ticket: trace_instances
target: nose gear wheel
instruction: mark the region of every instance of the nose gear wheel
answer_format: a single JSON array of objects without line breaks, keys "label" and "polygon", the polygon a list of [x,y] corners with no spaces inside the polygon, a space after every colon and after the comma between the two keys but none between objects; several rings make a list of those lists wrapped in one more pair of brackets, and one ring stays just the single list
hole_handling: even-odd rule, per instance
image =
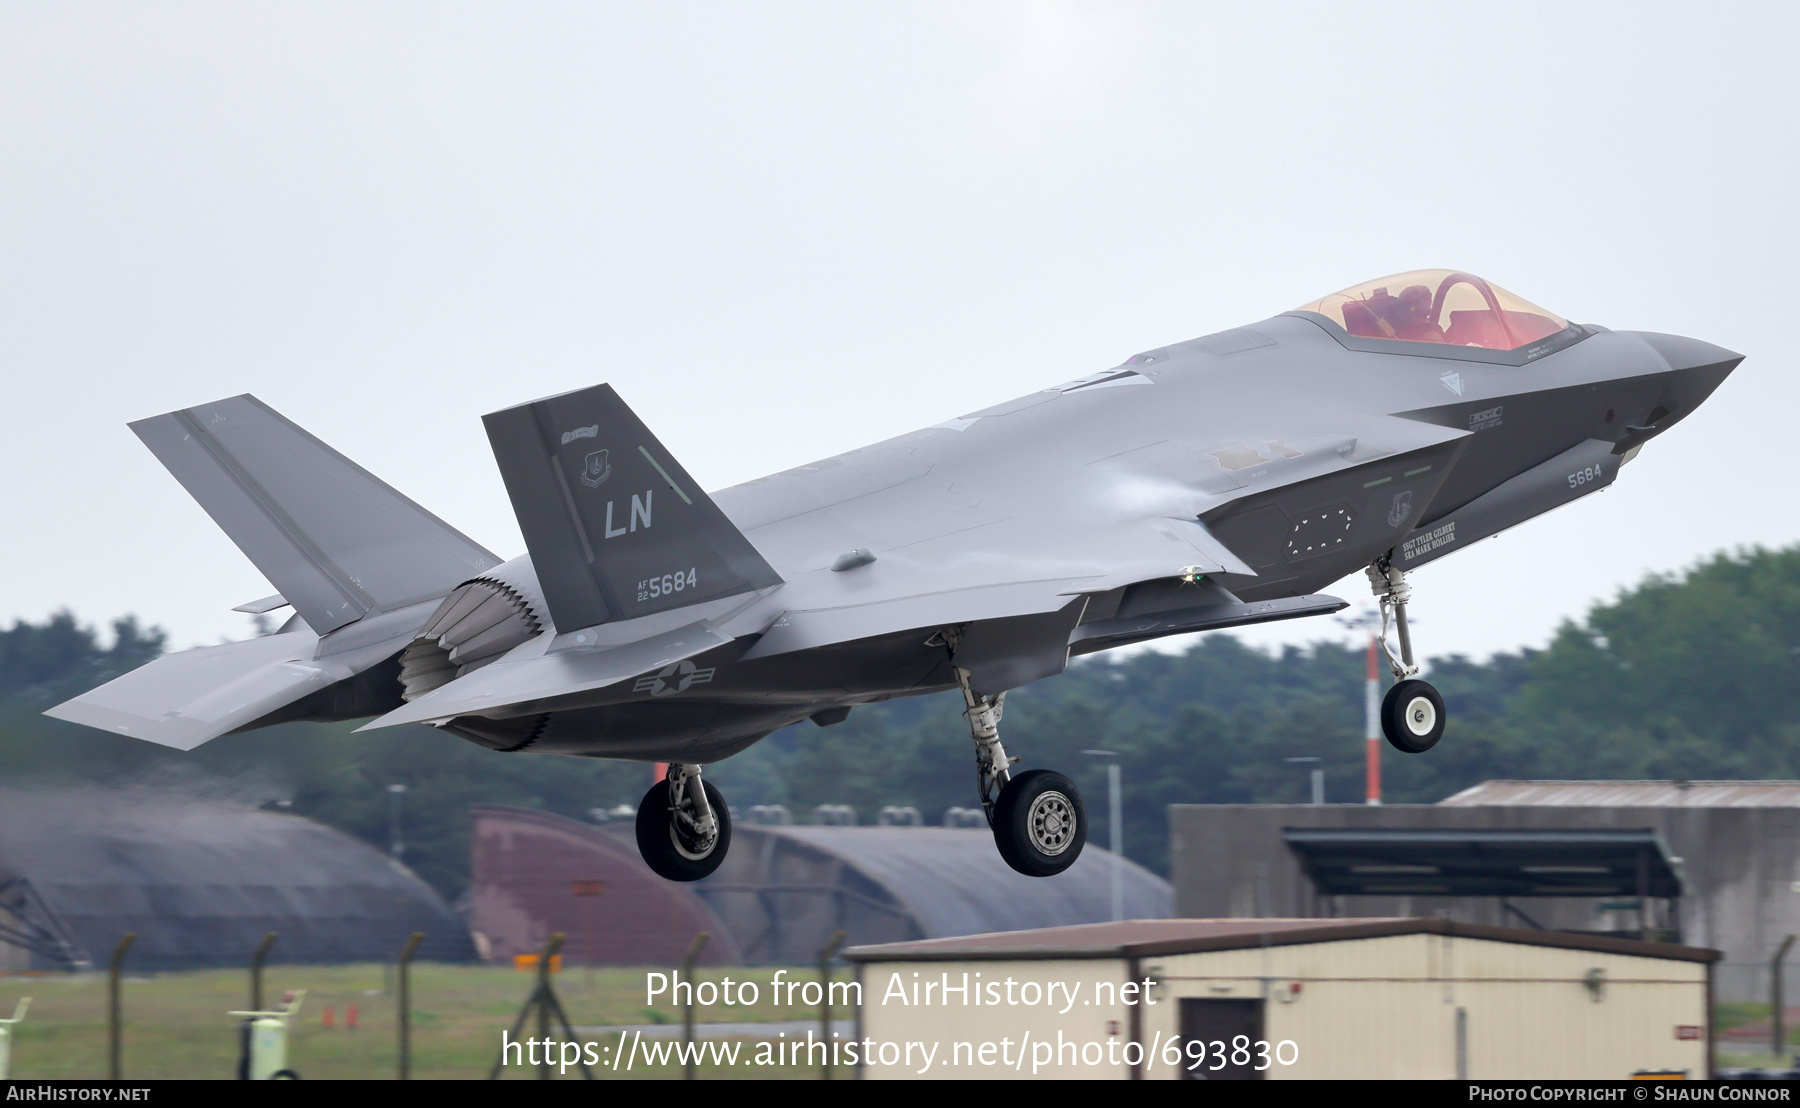
[{"label": "nose gear wheel", "polygon": [[1429,683],[1418,680],[1406,680],[1395,684],[1384,697],[1381,709],[1381,721],[1384,734],[1390,744],[1405,753],[1422,753],[1437,744],[1444,731],[1445,713],[1441,696]]}]

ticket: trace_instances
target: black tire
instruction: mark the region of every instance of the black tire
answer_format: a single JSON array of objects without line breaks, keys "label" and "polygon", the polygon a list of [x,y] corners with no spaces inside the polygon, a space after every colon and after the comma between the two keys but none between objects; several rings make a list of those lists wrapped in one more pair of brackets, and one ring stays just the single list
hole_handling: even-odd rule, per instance
[{"label": "black tire", "polygon": [[652,786],[639,805],[636,818],[636,835],[642,859],[659,876],[672,881],[687,882],[701,879],[715,871],[726,856],[731,840],[731,823],[728,809],[722,796],[710,782],[701,781],[708,802],[719,822],[719,835],[710,852],[702,858],[694,858],[677,846],[670,808],[668,781],[663,779]]},{"label": "black tire", "polygon": [[1432,685],[1422,680],[1403,680],[1392,687],[1384,698],[1381,709],[1381,722],[1384,735],[1389,743],[1398,750],[1411,754],[1423,753],[1437,744],[1444,732],[1446,713],[1442,697]]},{"label": "black tire", "polygon": [[283,1069],[270,1074],[270,1080],[300,1080],[301,1076],[295,1071],[291,1069]]},{"label": "black tire", "polygon": [[1016,871],[1034,877],[1048,877],[1065,871],[1079,857],[1086,840],[1088,820],[1080,793],[1068,778],[1051,770],[1030,770],[1011,779],[1003,788],[994,805],[993,830],[1001,857]]}]

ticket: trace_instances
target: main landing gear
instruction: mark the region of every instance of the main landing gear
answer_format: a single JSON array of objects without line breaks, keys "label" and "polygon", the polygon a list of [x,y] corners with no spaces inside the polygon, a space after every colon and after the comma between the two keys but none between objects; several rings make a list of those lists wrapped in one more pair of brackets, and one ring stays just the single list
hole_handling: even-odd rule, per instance
[{"label": "main landing gear", "polygon": [[[1411,593],[1404,571],[1396,569],[1386,557],[1372,564],[1366,571],[1380,606],[1382,623],[1379,641],[1396,681],[1384,697],[1380,711],[1380,720],[1384,736],[1393,747],[1405,753],[1423,753],[1437,744],[1444,731],[1446,712],[1442,697],[1430,683],[1414,678],[1420,667],[1414,662],[1406,612]],[[1399,650],[1398,657],[1387,642],[1390,618],[1397,630]]]},{"label": "main landing gear", "polygon": [[1005,693],[980,697],[971,689],[969,670],[953,668],[967,707],[965,713],[975,745],[979,796],[1002,858],[1015,870],[1029,876],[1051,876],[1066,870],[1079,856],[1086,841],[1088,820],[1080,793],[1065,775],[1044,769],[1027,771],[1014,776],[1009,768],[1020,760],[1006,755],[998,734]]},{"label": "main landing gear", "polygon": [[666,777],[651,787],[637,809],[636,834],[642,858],[657,875],[673,881],[694,881],[713,873],[724,859],[731,841],[731,819],[721,792],[701,780],[701,767],[696,764],[670,763]]}]

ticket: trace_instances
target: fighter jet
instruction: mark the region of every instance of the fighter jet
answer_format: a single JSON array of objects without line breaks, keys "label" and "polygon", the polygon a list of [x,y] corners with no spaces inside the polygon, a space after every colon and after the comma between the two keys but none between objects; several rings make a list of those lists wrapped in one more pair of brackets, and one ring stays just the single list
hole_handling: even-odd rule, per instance
[{"label": "fighter jet", "polygon": [[732,840],[728,805],[701,770],[800,720],[831,727],[860,705],[948,690],[960,692],[975,753],[978,796],[1004,861],[1027,875],[1062,872],[1082,852],[1089,820],[1076,785],[1048,767],[1020,771],[999,737],[1006,692],[1063,671],[1070,657],[1184,633],[1321,614],[1347,606],[1321,589],[1363,570],[1380,604],[1392,684],[1380,712],[1387,741],[1408,754],[1429,751],[1445,730],[1444,700],[1419,674],[1407,623],[1410,571],[1610,484],[1645,444],[1694,410],[1742,360],[1739,354],[1690,338],[1571,323],[1467,272],[1424,269],[1357,285],[1261,322],[1146,351],[1109,368],[885,441],[708,494],[605,383],[501,410],[483,420],[528,552],[504,561],[247,394],[146,419],[131,428],[279,591],[235,610],[294,612],[274,635],[167,655],[49,711],[49,715],[186,750],[221,735],[286,722],[374,718],[363,730],[422,723],[503,754],[542,753],[668,763],[637,809],[637,838],[647,865],[669,880],[699,880],[719,866]]}]

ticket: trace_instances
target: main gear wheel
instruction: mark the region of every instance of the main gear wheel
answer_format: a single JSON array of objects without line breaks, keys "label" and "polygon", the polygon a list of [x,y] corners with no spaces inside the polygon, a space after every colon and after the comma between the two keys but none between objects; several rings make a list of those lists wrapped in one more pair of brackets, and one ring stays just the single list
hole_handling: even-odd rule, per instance
[{"label": "main gear wheel", "polygon": [[636,835],[642,859],[656,874],[672,881],[691,882],[712,874],[725,859],[731,840],[731,820],[723,797],[713,785],[701,781],[697,766],[671,765],[668,776],[651,787],[637,808]]},{"label": "main gear wheel", "polygon": [[999,853],[1013,869],[1030,876],[1044,877],[1061,873],[1077,860],[1086,842],[1088,820],[1080,793],[1065,775],[1046,769],[1036,769],[1013,776],[1003,787],[994,806],[993,831]]}]

